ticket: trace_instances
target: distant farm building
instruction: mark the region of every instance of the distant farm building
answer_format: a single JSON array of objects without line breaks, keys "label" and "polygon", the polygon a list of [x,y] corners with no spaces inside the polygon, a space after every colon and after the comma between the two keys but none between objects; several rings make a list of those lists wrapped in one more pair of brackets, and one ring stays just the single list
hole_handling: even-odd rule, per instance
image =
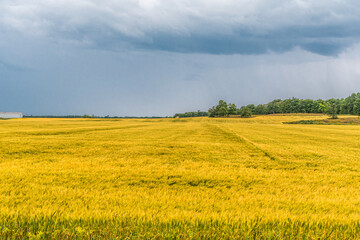
[{"label": "distant farm building", "polygon": [[23,114],[20,112],[0,112],[0,118],[23,118]]}]

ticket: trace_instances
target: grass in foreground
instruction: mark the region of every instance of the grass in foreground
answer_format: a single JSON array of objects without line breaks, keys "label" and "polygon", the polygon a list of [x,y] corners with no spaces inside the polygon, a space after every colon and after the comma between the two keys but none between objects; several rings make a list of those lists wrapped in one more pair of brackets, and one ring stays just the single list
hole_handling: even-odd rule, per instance
[{"label": "grass in foreground", "polygon": [[157,222],[140,219],[104,220],[71,220],[58,219],[50,217],[38,217],[30,219],[17,217],[4,219],[1,223],[0,239],[97,239],[101,238],[106,239],[212,239],[358,239],[360,236],[360,223],[346,224],[333,223],[327,222],[311,223],[288,219],[280,221],[264,221],[257,219],[233,223],[229,223],[220,221],[209,221],[205,222],[199,221],[192,223],[185,221],[176,220],[165,222]]},{"label": "grass in foreground", "polygon": [[360,164],[359,160],[360,152],[359,144],[360,126],[353,125],[284,125],[283,121],[314,120],[320,116],[297,115],[293,116],[263,116],[247,119],[130,119],[126,120],[100,119],[21,119],[0,121],[0,235],[3,239],[44,238],[92,239],[105,238],[214,238],[237,238],[241,239],[262,238],[274,239],[359,238],[360,196],[358,189]]}]

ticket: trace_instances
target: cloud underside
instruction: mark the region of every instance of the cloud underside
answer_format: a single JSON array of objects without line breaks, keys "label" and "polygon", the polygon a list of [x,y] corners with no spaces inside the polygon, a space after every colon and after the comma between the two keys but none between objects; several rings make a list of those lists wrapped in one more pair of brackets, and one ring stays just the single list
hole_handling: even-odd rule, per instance
[{"label": "cloud underside", "polygon": [[[327,56],[335,56],[339,54],[349,47],[359,42],[360,38],[360,30],[356,29],[352,29],[346,26],[328,27],[300,28],[284,29],[260,35],[254,34],[250,31],[244,31],[238,30],[230,34],[216,33],[198,33],[180,34],[168,32],[151,32],[147,33],[142,37],[131,37],[114,32],[108,37],[103,39],[94,35],[92,44],[99,49],[115,50],[127,48],[146,50],[154,50],[183,53],[225,54],[223,55],[234,54],[252,55],[265,54],[271,52],[282,53],[294,50],[296,47],[316,54]],[[97,31],[92,30],[90,35],[85,34],[81,36],[77,36],[77,39],[84,39],[92,35]]]},{"label": "cloud underside", "polygon": [[72,41],[99,49],[109,50],[126,49],[130,48],[188,53],[225,54],[263,54],[269,52],[284,52],[299,48],[321,55],[334,56],[342,52],[348,47],[360,41],[360,31],[358,27],[360,22],[360,2],[353,0],[316,0],[268,0],[264,1],[232,0],[223,1],[209,0],[128,0],[123,1],[101,0],[80,0],[75,2],[71,0],[54,1],[34,0],[23,1],[19,0],[5,0],[0,3],[0,32],[15,31],[25,35],[48,39],[52,41]]},{"label": "cloud underside", "polygon": [[227,35],[214,35],[210,36],[206,35],[198,35],[184,36],[160,34],[151,38],[150,42],[135,41],[130,42],[135,48],[153,50],[157,50],[173,52],[187,53],[228,54],[265,54],[271,52],[281,53],[293,50],[295,48],[300,48],[320,55],[331,56],[337,55],[349,46],[356,41],[352,41],[347,39],[336,40],[326,39],[327,40],[319,39],[283,38],[279,36],[266,37]]},{"label": "cloud underside", "polygon": [[75,34],[67,34],[66,38],[73,38],[83,42],[90,39],[90,44],[98,49],[110,50],[112,51],[126,48],[146,50],[153,50],[182,53],[189,53],[220,54],[227,55],[231,54],[252,55],[265,54],[273,52],[280,53],[291,51],[298,48],[317,54],[325,56],[336,56],[349,47],[360,42],[360,29],[353,25],[347,23],[345,24],[337,24],[322,26],[295,26],[271,30],[260,33],[256,28],[252,29],[243,29],[239,28],[231,29],[231,33],[224,33],[217,30],[182,33],[167,31],[156,30],[142,33],[141,36],[130,36],[113,30],[106,27],[94,27],[85,28]]}]

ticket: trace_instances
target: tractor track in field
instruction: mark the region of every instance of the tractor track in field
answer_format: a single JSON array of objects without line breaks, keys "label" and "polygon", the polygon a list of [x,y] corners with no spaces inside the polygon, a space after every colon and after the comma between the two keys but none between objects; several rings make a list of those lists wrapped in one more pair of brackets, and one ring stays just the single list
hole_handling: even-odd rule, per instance
[{"label": "tractor track in field", "polygon": [[225,129],[216,125],[211,124],[207,124],[209,128],[218,132],[223,133],[221,134],[232,141],[239,142],[249,146],[251,148],[258,152],[259,152],[263,153],[266,157],[273,161],[276,161],[280,163],[287,163],[287,161],[282,160],[265,150],[260,147],[255,143],[249,140],[233,131],[229,129]]},{"label": "tractor track in field", "polygon": [[104,127],[98,128],[100,127],[95,128],[91,127],[81,128],[77,128],[63,129],[60,131],[49,130],[37,131],[38,132],[30,131],[21,131],[13,132],[12,134],[26,135],[37,136],[42,136],[61,135],[65,135],[81,133],[90,132],[104,131],[108,131],[126,129],[132,129],[136,128],[147,127],[151,125],[143,125],[124,126],[118,127],[120,126],[114,127]]}]

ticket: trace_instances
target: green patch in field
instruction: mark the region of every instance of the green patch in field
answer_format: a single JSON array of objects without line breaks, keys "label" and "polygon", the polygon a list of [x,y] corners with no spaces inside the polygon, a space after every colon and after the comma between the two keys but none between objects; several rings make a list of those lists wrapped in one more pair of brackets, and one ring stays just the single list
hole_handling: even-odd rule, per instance
[{"label": "green patch in field", "polygon": [[331,119],[327,119],[309,120],[304,120],[287,122],[283,122],[283,124],[305,124],[324,125],[360,125],[360,118],[356,118],[352,117],[353,118],[347,118]]}]

